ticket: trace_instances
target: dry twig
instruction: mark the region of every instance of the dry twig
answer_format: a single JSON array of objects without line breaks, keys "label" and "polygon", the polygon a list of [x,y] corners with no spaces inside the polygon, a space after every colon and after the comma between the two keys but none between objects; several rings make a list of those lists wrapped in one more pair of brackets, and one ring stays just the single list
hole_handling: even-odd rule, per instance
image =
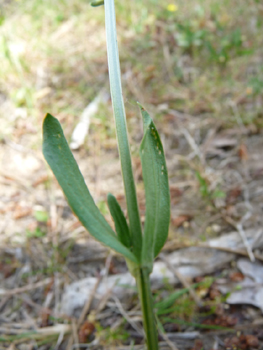
[{"label": "dry twig", "polygon": [[0,295],[5,296],[11,296],[22,293],[30,291],[35,289],[40,288],[44,286],[49,284],[52,280],[52,278],[48,278],[44,280],[36,283],[22,287],[9,290],[0,289]]}]

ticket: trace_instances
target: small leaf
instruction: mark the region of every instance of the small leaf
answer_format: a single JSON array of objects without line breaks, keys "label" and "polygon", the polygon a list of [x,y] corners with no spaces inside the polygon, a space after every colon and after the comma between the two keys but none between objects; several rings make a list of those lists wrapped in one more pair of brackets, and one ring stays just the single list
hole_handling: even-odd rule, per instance
[{"label": "small leaf", "polygon": [[153,260],[158,254],[162,248],[167,238],[170,220],[170,196],[167,170],[163,147],[159,135],[153,122],[149,115],[140,104],[140,106],[143,119],[144,135],[140,148],[140,152],[145,190],[146,200],[146,214],[143,241],[142,256],[141,258],[143,267],[145,265],[152,269]]},{"label": "small leaf", "polygon": [[49,216],[47,212],[42,210],[38,210],[34,212],[34,215],[37,221],[46,223],[49,220]]},{"label": "small leaf", "polygon": [[205,198],[205,197],[209,197],[210,193],[208,186],[208,185],[205,178],[201,176],[201,175],[197,170],[195,173],[197,178],[199,182],[201,196]]},{"label": "small leaf", "polygon": [[79,219],[85,228],[89,231],[92,236],[105,245],[113,249],[132,261],[136,263],[137,260],[133,253],[120,242],[112,229],[98,209],[85,183],[84,179],[72,154],[63,133],[63,131],[58,120],[49,114],[47,114],[43,124],[43,152],[46,159],[58,181],[65,195],[72,210]]},{"label": "small leaf", "polygon": [[115,224],[115,229],[118,236],[120,242],[130,249],[131,246],[131,240],[129,228],[126,219],[120,206],[117,200],[112,194],[108,194],[107,198],[110,211],[110,212]]},{"label": "small leaf", "polygon": [[99,6],[104,5],[104,0],[95,0],[91,2],[90,5],[94,7],[98,7]]}]

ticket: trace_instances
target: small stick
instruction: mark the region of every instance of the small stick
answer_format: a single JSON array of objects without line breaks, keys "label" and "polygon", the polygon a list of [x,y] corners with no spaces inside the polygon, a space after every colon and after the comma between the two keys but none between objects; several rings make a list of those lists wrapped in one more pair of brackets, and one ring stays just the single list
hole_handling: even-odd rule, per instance
[{"label": "small stick", "polygon": [[59,273],[55,272],[54,277],[54,296],[55,296],[54,315],[57,319],[58,316],[58,311],[60,296],[60,284],[58,274]]},{"label": "small stick", "polygon": [[0,305],[0,312],[1,312],[3,308],[4,308],[6,303],[7,303],[11,296],[9,295],[7,295],[1,300]]},{"label": "small stick", "polygon": [[[247,251],[238,249],[233,249],[225,247],[221,247],[211,246],[208,244],[202,243],[200,243],[196,245],[191,245],[194,246],[207,248],[219,250],[234,254],[249,257],[249,255]],[[263,261],[263,256],[259,255],[260,254],[253,253],[254,257],[258,260]]]},{"label": "small stick", "polygon": [[115,285],[114,285],[109,289],[107,290],[101,299],[99,303],[98,307],[96,311],[96,315],[97,314],[101,311],[102,311],[106,304],[107,304],[109,298],[110,298],[113,288],[114,290]]},{"label": "small stick", "polygon": [[[241,255],[244,256],[249,257],[248,252],[245,250],[228,248],[228,247],[217,246],[213,246],[208,243],[198,242],[194,242],[192,243],[184,243],[176,246],[173,250],[179,250],[184,248],[197,247],[213,249],[222,251],[237,255]],[[263,261],[263,256],[259,255],[261,254],[253,253],[255,258],[260,261]],[[167,250],[171,250],[170,246]]]},{"label": "small stick", "polygon": [[72,323],[72,330],[74,342],[75,344],[74,343],[74,348],[76,348],[76,350],[79,350],[79,346],[78,331],[76,322],[73,318]]},{"label": "small stick", "polygon": [[97,289],[101,281],[102,277],[101,274],[98,278],[96,283],[90,295],[90,297],[87,301],[78,320],[77,324],[77,328],[81,327],[80,326],[83,322],[85,318],[88,313],[93,299],[95,295]]},{"label": "small stick", "polygon": [[194,152],[194,155],[198,156],[203,166],[205,164],[205,160],[199,148],[194,139],[190,134],[187,129],[186,130],[183,126],[181,129],[181,131],[185,137],[190,146]]},{"label": "small stick", "polygon": [[[1,327],[1,329],[0,329],[2,333],[17,335],[21,335],[25,334],[25,339],[29,338],[36,339],[34,338],[39,338],[44,335],[45,336],[50,336],[62,333],[66,333],[70,332],[71,328],[71,326],[67,324],[58,324],[56,325],[47,327],[39,328],[35,329],[37,330],[20,329],[5,327]],[[27,334],[28,336],[27,338],[26,336]]]},{"label": "small stick", "polygon": [[170,340],[167,334],[160,329],[159,330],[160,332],[162,337],[172,350],[178,350],[178,348],[175,343]]},{"label": "small stick", "polygon": [[241,237],[248,254],[248,256],[253,263],[255,261],[255,257],[253,253],[252,249],[249,244],[247,240],[247,238],[245,232],[243,228],[243,222],[249,218],[252,215],[248,212],[242,219],[238,224],[231,218],[227,216],[223,215],[223,218],[236,229],[239,233]]},{"label": "small stick", "polygon": [[142,331],[141,330],[136,324],[130,317],[126,311],[124,309],[122,305],[117,297],[113,296],[114,301],[120,312],[123,317],[124,318],[128,321],[133,328],[139,333],[137,334],[143,335]]},{"label": "small stick", "polygon": [[52,278],[48,278],[44,280],[36,283],[34,284],[28,285],[23,287],[17,288],[10,290],[6,290],[0,289],[0,295],[5,296],[11,296],[22,293],[30,291],[34,289],[36,289],[44,286],[49,284],[52,280]]},{"label": "small stick", "polygon": [[15,342],[12,342],[7,349],[8,350],[15,350]]},{"label": "small stick", "polygon": [[[89,298],[86,302],[84,307],[78,320],[76,326],[76,334],[78,331],[80,326],[83,322],[89,310],[93,299],[100,282],[101,282],[102,276],[100,275],[91,293]],[[71,349],[73,345],[74,339],[73,337],[74,336],[74,332],[73,330],[73,336],[71,334],[70,338],[69,338],[66,350],[70,350]]]}]

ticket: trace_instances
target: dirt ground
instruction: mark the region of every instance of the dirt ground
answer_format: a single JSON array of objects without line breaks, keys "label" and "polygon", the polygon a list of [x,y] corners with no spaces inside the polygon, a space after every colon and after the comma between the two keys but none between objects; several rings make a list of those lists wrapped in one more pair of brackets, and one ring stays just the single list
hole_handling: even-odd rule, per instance
[{"label": "dirt ground", "polygon": [[[189,51],[180,53],[183,78],[171,76],[170,54],[165,51],[171,43],[161,18],[155,32],[151,32],[148,22],[142,35],[153,35],[152,40],[161,45],[164,68],[152,59],[144,66],[144,75],[138,72],[138,65],[133,69],[126,55],[132,54],[136,39],[122,23],[124,33],[120,40],[122,47],[128,47],[122,54],[124,96],[127,108],[127,119],[140,212],[143,223],[145,204],[139,148],[143,133],[139,112],[133,101],[140,98],[149,110],[160,133],[166,155],[171,195],[171,222],[168,240],[159,259],[176,279],[171,283],[165,272],[152,283],[158,318],[161,349],[215,349],[263,349],[263,267],[263,153],[262,92],[254,95],[244,89],[224,87],[219,92],[198,93],[207,84],[199,70],[200,87],[196,86],[195,78],[188,78],[196,68],[195,55]],[[143,349],[143,337],[140,311],[134,286],[129,284],[119,292],[112,287],[104,288],[104,280],[126,276],[127,269],[122,258],[95,242],[72,213],[59,186],[44,159],[41,150],[41,126],[45,112],[54,112],[62,124],[66,136],[69,140],[83,110],[103,87],[108,91],[107,66],[102,27],[98,28],[97,38],[92,33],[98,22],[92,22],[76,30],[90,34],[88,43],[97,51],[97,55],[86,53],[71,32],[73,18],[69,18],[55,29],[51,40],[60,39],[58,53],[37,64],[37,54],[32,60],[32,71],[23,73],[35,88],[32,108],[26,103],[15,103],[11,91],[17,91],[21,82],[13,71],[5,82],[1,82],[0,101],[0,289],[0,349],[47,349]],[[83,145],[73,152],[96,204],[109,222],[113,226],[106,201],[109,191],[115,195],[125,213],[126,207],[110,100],[100,103],[97,113],[92,116],[89,130]],[[88,279],[91,283],[85,300],[67,314],[62,304],[68,286]],[[257,41],[258,48],[248,64],[233,77],[256,73],[262,63],[262,51]],[[223,77],[233,73],[242,60],[238,58],[229,61],[227,68],[219,69]],[[184,292],[163,309],[158,309],[158,303],[183,290]],[[86,89],[83,96],[83,83],[93,82],[93,91]],[[228,239],[233,232],[239,244],[234,247]],[[173,254],[177,254],[180,264],[171,266]],[[225,240],[221,246],[211,245],[221,237]],[[17,17],[13,13],[6,26],[12,25]],[[63,52],[68,52],[71,59],[63,63]],[[89,72],[87,56],[93,64]],[[27,99],[27,92],[23,91],[22,99]]]},{"label": "dirt ground", "polygon": [[[73,319],[59,313],[61,297],[66,286],[73,282],[89,277],[97,277],[105,268],[105,261],[111,260],[107,270],[109,274],[118,274],[126,271],[123,261],[93,241],[71,212],[58,185],[46,165],[40,150],[27,149],[26,142],[30,142],[31,135],[20,126],[15,130],[21,133],[20,142],[3,141],[1,145],[1,290],[1,308],[2,330],[7,338],[6,345],[13,339],[14,347],[20,348],[23,343],[29,349],[43,341],[43,334],[35,340],[29,339],[21,341],[16,334],[49,326],[54,328],[57,323],[70,324]],[[246,230],[253,229],[255,237],[262,236],[263,170],[263,145],[262,130],[250,129],[246,126],[224,129],[207,116],[192,116],[174,111],[166,114],[159,126],[165,149],[170,178],[171,198],[171,224],[168,242],[164,249],[165,256],[188,245],[193,245],[232,231],[246,234]],[[202,301],[202,306],[196,306],[190,296],[184,302],[184,308],[178,313],[184,321],[182,326],[163,321],[170,342],[175,341],[179,349],[224,347],[235,348],[249,348],[248,341],[255,342],[255,348],[261,348],[262,330],[262,316],[260,310],[246,304],[246,299],[237,306],[230,306],[226,303],[225,294],[220,292],[217,282],[196,290]],[[112,142],[108,149],[101,147],[100,140],[91,134],[90,142],[94,145],[94,153],[83,148],[74,153],[91,191],[104,214],[112,224],[105,202],[108,191],[114,193],[125,210],[125,203],[119,162],[117,156],[116,144]],[[107,293],[109,300],[100,311],[96,312],[96,321],[87,323],[93,325],[99,323],[101,327],[108,329],[112,323],[121,322],[123,315],[111,305],[111,290]],[[240,282],[245,276],[238,269],[234,260],[208,276]],[[109,341],[112,347],[121,348],[122,339],[120,335],[124,328],[127,339],[131,337],[139,344],[142,340],[129,323],[118,329],[119,335]],[[138,195],[142,218],[145,209],[140,162],[135,156],[134,161],[135,176],[138,182]],[[256,242],[249,242],[242,250],[246,256],[255,255],[262,260],[262,246]],[[107,347],[107,335],[103,335],[101,330],[96,330],[100,345],[95,344],[93,348]],[[202,331],[204,325],[230,327],[234,332],[218,330]],[[137,304],[133,296],[124,306],[129,314]],[[55,336],[51,332],[49,344],[36,347],[43,349],[50,349]],[[141,126],[132,132],[139,138],[142,134]],[[65,349],[67,336],[56,348]],[[154,292],[163,294],[168,287],[164,284],[163,288]],[[169,286],[170,291],[179,289],[181,285]],[[177,336],[177,332],[187,335],[190,339]],[[198,182],[197,173],[202,175]],[[198,280],[208,277],[204,274]],[[70,316],[80,317],[79,313]],[[192,319],[198,324],[196,328]]]}]

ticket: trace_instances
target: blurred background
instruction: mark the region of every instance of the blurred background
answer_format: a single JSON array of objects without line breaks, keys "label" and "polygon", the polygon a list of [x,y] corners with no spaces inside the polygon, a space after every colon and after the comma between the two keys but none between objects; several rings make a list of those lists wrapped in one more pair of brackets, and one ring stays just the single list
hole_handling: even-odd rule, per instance
[{"label": "blurred background", "polygon": [[[142,218],[145,208],[139,149],[142,134],[142,122],[136,102],[140,102],[150,113],[160,133],[166,153],[170,182],[172,208],[171,223],[167,251],[190,242],[205,242],[234,230],[240,233],[252,228],[257,235],[263,223],[263,7],[261,0],[144,0],[116,1],[116,14],[124,96],[134,169]],[[82,265],[74,258],[83,256],[87,263],[86,250],[92,240],[71,212],[58,185],[45,162],[41,151],[43,119],[47,111],[58,118],[63,127],[66,138],[70,141],[76,126],[82,121],[87,134],[84,142],[79,141],[74,153],[90,190],[103,214],[111,222],[106,202],[107,192],[114,193],[125,211],[125,204],[115,134],[115,128],[109,94],[104,17],[104,7],[92,8],[87,0],[0,0],[0,209],[1,279],[6,288],[13,288],[47,277],[59,276],[70,281],[94,275],[104,266],[107,250],[101,247],[101,260]],[[247,255],[261,254],[260,246],[253,252],[243,236]],[[83,111],[91,104],[96,109],[87,116]],[[182,310],[182,318],[190,319],[188,313]]]}]

